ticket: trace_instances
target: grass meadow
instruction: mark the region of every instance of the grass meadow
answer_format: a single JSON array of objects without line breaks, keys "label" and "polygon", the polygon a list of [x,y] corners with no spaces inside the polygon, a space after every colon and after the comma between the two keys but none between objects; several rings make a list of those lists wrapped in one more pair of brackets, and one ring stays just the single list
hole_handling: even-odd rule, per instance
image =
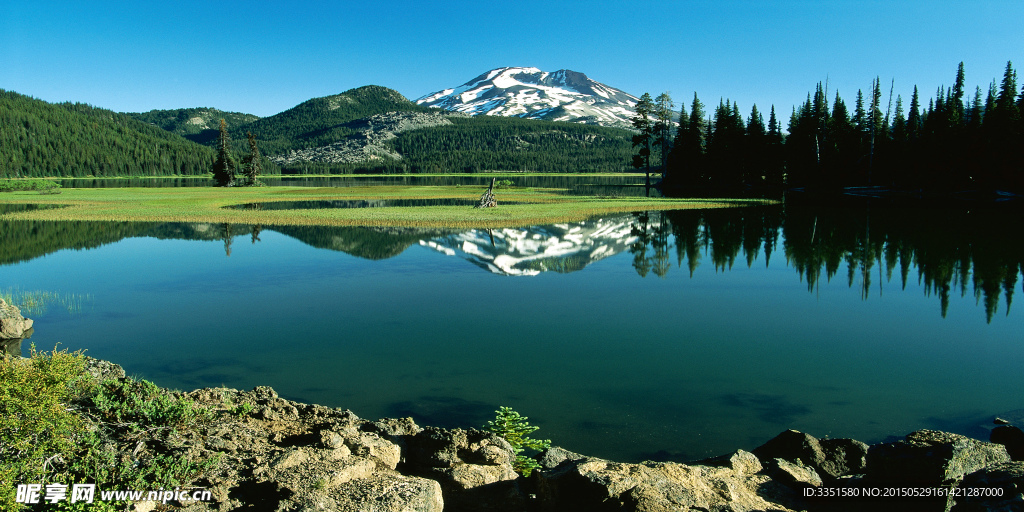
[{"label": "grass meadow", "polygon": [[[478,199],[486,187],[464,186],[435,186],[376,185],[361,187],[315,188],[311,187],[193,188],[64,188],[60,194],[42,194],[32,191],[17,191],[0,194],[0,204],[59,204],[65,207],[12,212],[0,215],[7,220],[202,222],[279,225],[454,227],[497,228],[583,220],[604,214],[633,211],[728,207],[764,203],[758,200],[577,196],[560,195],[558,189],[526,188],[507,188],[494,191],[498,202],[497,208],[480,209],[464,206],[354,208],[335,208],[292,210],[231,210],[225,206],[281,201],[420,199],[449,198]],[[502,205],[502,201],[520,203]]]}]

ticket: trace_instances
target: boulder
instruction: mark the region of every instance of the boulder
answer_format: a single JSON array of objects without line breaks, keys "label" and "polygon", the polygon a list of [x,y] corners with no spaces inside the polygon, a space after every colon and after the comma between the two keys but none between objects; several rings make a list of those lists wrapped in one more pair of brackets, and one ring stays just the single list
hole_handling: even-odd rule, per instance
[{"label": "boulder", "polygon": [[510,463],[516,458],[511,446],[501,437],[493,433],[474,429],[445,429],[434,427],[426,427],[416,434],[405,439],[408,449],[406,461],[411,467],[426,468],[450,468],[462,463],[501,465]]},{"label": "boulder", "polygon": [[766,473],[775,480],[790,487],[799,489],[806,487],[820,487],[823,483],[822,479],[815,470],[815,469],[798,461],[792,462],[780,458],[776,458],[766,462]]},{"label": "boulder", "polygon": [[557,446],[552,446],[540,454],[537,458],[538,463],[542,469],[550,470],[555,468],[564,462],[569,461],[570,462],[583,459],[588,457],[567,450]]},{"label": "boulder", "polygon": [[1004,512],[1017,512],[1024,511],[1024,461],[1015,461],[995,464],[972,473],[964,477],[959,486],[958,492],[964,495],[954,498],[953,512],[987,512],[991,511]]},{"label": "boulder", "polygon": [[1008,453],[1012,460],[1017,461],[1024,461],[1024,432],[1018,427],[1010,425],[1003,425],[994,428],[990,435],[990,442],[1005,446]]},{"label": "boulder", "polygon": [[382,474],[374,477],[355,481],[330,493],[328,498],[312,506],[307,505],[304,510],[335,510],[351,512],[441,512],[446,510],[441,488],[435,480],[391,474]]},{"label": "boulder", "polygon": [[787,430],[753,451],[760,460],[782,459],[792,463],[800,463],[814,469],[823,478],[833,480],[843,476],[862,473],[866,466],[867,444],[851,439],[818,439],[811,435],[794,430]]},{"label": "boulder", "polygon": [[496,434],[474,429],[444,429],[433,427],[425,427],[414,435],[404,437],[406,450],[404,470],[413,474],[439,481],[444,497],[447,511],[471,510],[517,512],[526,509],[527,498],[519,484],[519,476],[513,469],[515,454],[509,443]]},{"label": "boulder", "polygon": [[84,368],[87,373],[101,382],[107,380],[117,380],[125,378],[126,374],[122,367],[109,361],[101,360],[85,356],[84,361],[85,361]]},{"label": "boulder", "polygon": [[778,496],[792,496],[766,475],[743,473],[749,466],[740,464],[745,470],[739,471],[726,467],[692,466],[674,463],[632,464],[617,463],[595,458],[572,459],[567,457],[553,469],[541,470],[535,473],[539,506],[542,511],[642,511],[646,512],[716,510],[767,510],[784,511],[791,510],[790,503],[782,503]]},{"label": "boulder", "polygon": [[730,454],[725,455],[702,460],[694,463],[696,465],[714,466],[731,468],[739,474],[751,475],[762,471],[763,467],[757,456],[752,453],[742,450],[738,450]]},{"label": "boulder", "polygon": [[931,430],[920,430],[907,435],[904,440],[893,443],[887,443],[871,446],[867,456],[867,476],[870,480],[894,483],[934,486],[954,484],[966,475],[992,464],[1011,461],[1004,445],[974,440],[961,435]]},{"label": "boulder", "polygon": [[23,317],[18,307],[9,304],[0,298],[0,339],[7,340],[21,339],[26,337],[26,331],[29,331],[33,325],[33,320]]}]

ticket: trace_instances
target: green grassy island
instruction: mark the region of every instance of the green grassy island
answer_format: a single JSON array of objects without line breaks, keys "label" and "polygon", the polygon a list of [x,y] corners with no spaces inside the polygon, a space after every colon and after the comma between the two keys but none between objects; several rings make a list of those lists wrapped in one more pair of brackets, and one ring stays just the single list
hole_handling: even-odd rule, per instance
[{"label": "green grassy island", "polygon": [[508,227],[544,223],[578,221],[604,214],[631,211],[729,207],[765,203],[761,200],[577,196],[558,195],[558,189],[510,188],[495,190],[499,207],[480,209],[464,206],[431,206],[364,208],[329,208],[285,210],[229,209],[228,206],[289,201],[380,200],[458,198],[471,201],[479,198],[485,188],[462,186],[356,186],[331,188],[291,187],[219,188],[131,188],[65,189],[59,194],[42,194],[32,191],[17,191],[0,196],[0,204],[50,204],[64,207],[3,214],[6,219],[62,221],[75,220],[109,221],[205,222],[283,225],[453,227]]}]

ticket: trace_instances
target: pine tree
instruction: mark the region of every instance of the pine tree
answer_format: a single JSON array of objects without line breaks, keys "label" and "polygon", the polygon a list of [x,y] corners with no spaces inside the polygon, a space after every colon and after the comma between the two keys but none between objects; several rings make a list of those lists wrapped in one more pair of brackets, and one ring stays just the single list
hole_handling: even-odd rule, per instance
[{"label": "pine tree", "polygon": [[251,132],[247,132],[247,136],[250,152],[244,159],[244,174],[246,178],[246,185],[251,186],[260,186],[258,178],[262,171],[262,158],[259,151],[255,137]]},{"label": "pine tree", "polygon": [[671,124],[673,113],[674,104],[668,92],[664,92],[655,99],[655,105],[653,111],[655,122],[653,127],[654,145],[659,149],[662,173],[662,177],[664,178],[668,164],[668,159],[671,148],[672,142]]},{"label": "pine tree", "polygon": [[921,123],[921,119],[919,95],[917,86],[915,85],[910,104],[907,120],[907,129],[908,139],[911,141],[915,141],[920,137]]},{"label": "pine tree", "polygon": [[685,189],[688,194],[693,194],[693,188],[700,187],[703,183],[704,168],[705,128],[703,105],[695,92],[689,115],[685,114],[685,108],[681,109],[680,121],[672,151],[672,172],[669,177],[668,186],[678,192]]},{"label": "pine tree", "polygon": [[653,140],[653,125],[651,121],[651,115],[654,109],[654,105],[649,93],[644,93],[634,108],[635,114],[631,120],[633,127],[639,132],[632,137],[632,144],[634,148],[641,147],[633,157],[632,163],[633,167],[639,169],[642,167],[645,169],[646,181],[646,186],[650,188],[650,164],[651,148]]},{"label": "pine tree", "polygon": [[774,187],[781,187],[784,183],[784,170],[785,166],[783,150],[784,141],[782,136],[781,125],[776,116],[774,105],[772,105],[768,124],[767,141],[767,157],[765,173],[765,178],[768,185]]},{"label": "pine tree", "polygon": [[744,165],[745,171],[744,180],[746,184],[757,186],[762,185],[766,176],[767,150],[767,133],[763,117],[755,104],[752,108],[750,116],[746,125],[746,132],[744,148],[745,161]]},{"label": "pine tree", "polygon": [[231,154],[231,144],[225,120],[221,118],[218,145],[218,155],[212,170],[216,186],[230,186],[233,182],[236,164]]}]

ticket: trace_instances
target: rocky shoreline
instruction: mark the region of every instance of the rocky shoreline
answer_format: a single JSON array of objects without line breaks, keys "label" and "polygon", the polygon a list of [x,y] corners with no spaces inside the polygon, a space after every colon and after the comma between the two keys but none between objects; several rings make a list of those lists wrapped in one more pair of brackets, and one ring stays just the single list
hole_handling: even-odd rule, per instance
[{"label": "rocky shoreline", "polygon": [[[941,510],[945,511],[1024,510],[1024,462],[1021,458],[1024,436],[1016,426],[997,426],[992,437],[1004,444],[977,441],[960,435],[928,430],[915,431],[899,442],[870,445],[852,439],[820,439],[790,429],[750,452],[744,450],[692,463],[620,463],[577,454],[555,446],[536,456],[541,468],[526,478],[513,471],[514,451],[504,439],[492,433],[474,429],[445,429],[418,425],[410,418],[369,421],[345,410],[281,399],[272,388],[258,387],[249,392],[217,387],[175,394],[218,412],[215,420],[181,432],[155,430],[142,441],[163,452],[191,459],[219,458],[219,462],[191,485],[211,490],[213,501],[172,504],[192,512],[229,510],[423,512],[456,511],[652,511]],[[125,379],[124,371],[114,363],[88,358],[87,370],[98,379]],[[160,510],[168,505],[137,501],[135,511]]]}]

